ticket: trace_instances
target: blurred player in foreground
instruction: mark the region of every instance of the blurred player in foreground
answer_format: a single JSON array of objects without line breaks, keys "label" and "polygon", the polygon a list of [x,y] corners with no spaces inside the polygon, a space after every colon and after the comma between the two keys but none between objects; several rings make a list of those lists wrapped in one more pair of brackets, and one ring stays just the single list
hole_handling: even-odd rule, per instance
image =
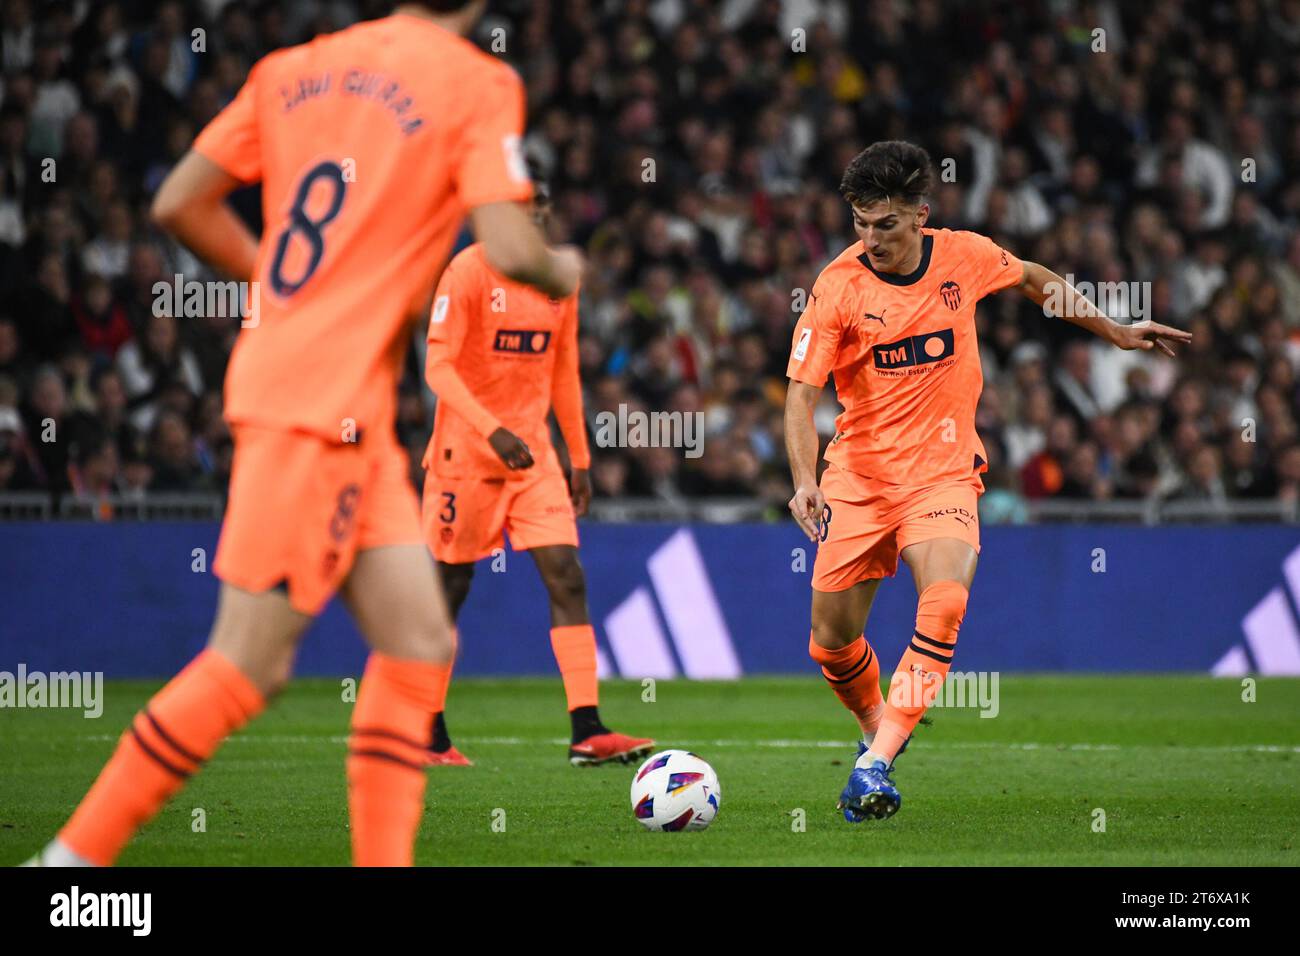
[{"label": "blurred player in foreground", "polygon": [[[1167,342],[1189,342],[1190,333],[1148,322],[1124,326],[1111,321],[1060,277],[1040,264],[1021,261],[978,233],[926,228],[931,173],[928,153],[909,142],[876,142],[850,162],[841,183],[860,241],[844,251],[821,272],[793,336],[785,421],[795,491],[789,509],[818,549],[812,579],[810,654],[862,730],[859,756],[838,804],[851,823],[896,813],[902,799],[890,776],[894,762],[949,672],[979,553],[977,505],[987,458],[974,424],[982,380],[974,322],[975,304],[986,295],[1012,287],[1053,315],[1059,315],[1123,349],[1158,349],[1173,356]],[[899,557],[909,565],[919,597],[914,634],[890,681],[887,701],[881,697],[879,662],[863,630],[880,580],[896,573]],[[825,456],[828,465],[819,486],[817,479],[818,440],[812,416],[829,373],[843,410]]]},{"label": "blurred player in foreground", "polygon": [[[513,549],[529,551],[550,596],[551,644],[562,675],[571,723],[570,761],[576,765],[627,762],[649,753],[655,741],[611,732],[599,719],[596,643],[588,612],[584,572],[579,560],[576,518],[586,511],[591,495],[588,449],[578,368],[578,295],[555,298],[510,280],[493,268],[481,243],[466,248],[453,259],[439,282],[429,325],[426,378],[438,399],[434,430],[424,458],[423,522],[427,541],[435,556],[453,621],[469,593],[475,563],[503,546],[506,532]],[[466,766],[471,762],[452,745],[442,712],[435,717],[429,763]],[[549,435],[548,414],[552,408],[569,453],[571,468],[567,482]],[[541,228],[550,212],[547,185],[534,175],[533,217]],[[444,699],[453,665],[440,665]]]},{"label": "blurred player in foreground", "polygon": [[[523,87],[512,71],[464,40],[486,1],[402,3],[393,15],[270,54],[255,66],[235,100],[206,127],[154,197],[153,218],[211,264],[232,277],[261,283],[255,318],[245,321],[226,379],[225,410],[235,440],[234,476],[213,569],[223,583],[208,647],[146,704],[66,826],[33,863],[48,865],[110,865],[130,838],[232,734],[257,715],[290,676],[299,637],[338,589],[372,649],[353,711],[347,769],[353,860],[359,865],[410,865],[422,808],[431,717],[442,709],[440,669],[449,664],[454,641],[394,430],[395,389],[402,357],[467,210],[488,262],[505,275],[563,297],[575,289],[582,263],[576,250],[549,250],[522,205],[532,192],[518,148],[524,113]],[[261,181],[264,233],[259,243],[223,200],[233,189]]]}]

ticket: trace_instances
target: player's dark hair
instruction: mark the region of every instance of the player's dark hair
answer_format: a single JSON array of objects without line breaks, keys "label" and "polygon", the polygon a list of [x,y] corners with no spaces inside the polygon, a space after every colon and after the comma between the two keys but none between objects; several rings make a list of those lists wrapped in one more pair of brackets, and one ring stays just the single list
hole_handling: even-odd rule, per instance
[{"label": "player's dark hair", "polygon": [[841,195],[854,206],[865,206],[877,201],[893,199],[909,205],[918,205],[925,201],[932,187],[933,181],[929,156],[925,149],[906,141],[883,141],[875,143],[854,157],[844,172],[840,186]]}]

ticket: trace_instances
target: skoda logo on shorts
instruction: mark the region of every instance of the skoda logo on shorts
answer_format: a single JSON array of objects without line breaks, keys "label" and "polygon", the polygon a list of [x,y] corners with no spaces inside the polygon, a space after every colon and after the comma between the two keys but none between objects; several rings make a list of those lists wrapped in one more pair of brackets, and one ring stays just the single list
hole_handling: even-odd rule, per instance
[{"label": "skoda logo on shorts", "polygon": [[950,328],[908,337],[889,344],[872,346],[874,366],[879,369],[895,369],[932,363],[952,356],[954,352],[954,331]]},{"label": "skoda logo on shorts", "polygon": [[928,519],[947,517],[952,517],[964,526],[969,528],[976,520],[976,516],[964,508],[958,507],[950,507],[932,511],[922,516]]}]

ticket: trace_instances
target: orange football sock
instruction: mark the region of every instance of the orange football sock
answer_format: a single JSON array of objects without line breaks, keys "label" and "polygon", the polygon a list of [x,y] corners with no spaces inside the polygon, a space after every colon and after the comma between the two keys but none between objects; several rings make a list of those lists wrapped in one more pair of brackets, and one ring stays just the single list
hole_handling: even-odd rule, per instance
[{"label": "orange football sock", "polygon": [[553,627],[550,632],[553,651],[562,676],[569,712],[581,707],[594,707],[598,705],[598,688],[596,642],[594,630],[590,624]]},{"label": "orange football sock", "polygon": [[59,835],[64,844],[85,859],[102,866],[110,866],[139,827],[151,819],[228,736],[258,714],[266,704],[260,692],[235,665],[210,647],[202,652],[151,699],[122,736],[116,750]]},{"label": "orange football sock", "polygon": [[884,707],[879,681],[880,674],[879,661],[873,649],[863,635],[840,649],[828,649],[817,644],[810,633],[809,654],[820,665],[825,679],[847,709],[855,715],[865,737],[876,733]]},{"label": "orange football sock", "polygon": [[930,585],[920,595],[914,634],[890,682],[888,698],[879,730],[871,746],[871,754],[891,763],[938,693],[950,669],[958,634],[966,610],[968,591],[957,581],[945,580]]},{"label": "orange football sock", "polygon": [[365,669],[353,714],[346,767],[354,865],[361,866],[411,866],[414,861],[414,844],[422,812],[426,779],[424,755],[430,744],[432,716],[443,709],[446,682],[439,666],[428,662],[398,659],[372,651]]}]

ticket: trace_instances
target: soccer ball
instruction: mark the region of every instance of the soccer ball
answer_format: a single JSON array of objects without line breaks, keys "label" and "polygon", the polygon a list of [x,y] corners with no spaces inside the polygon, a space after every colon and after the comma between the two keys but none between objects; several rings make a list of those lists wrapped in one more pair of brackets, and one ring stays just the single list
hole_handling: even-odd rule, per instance
[{"label": "soccer ball", "polygon": [[638,768],[631,785],[631,803],[636,819],[650,831],[702,830],[708,827],[718,813],[722,795],[717,775],[709,764],[693,753],[681,750],[667,750],[652,755]]}]

